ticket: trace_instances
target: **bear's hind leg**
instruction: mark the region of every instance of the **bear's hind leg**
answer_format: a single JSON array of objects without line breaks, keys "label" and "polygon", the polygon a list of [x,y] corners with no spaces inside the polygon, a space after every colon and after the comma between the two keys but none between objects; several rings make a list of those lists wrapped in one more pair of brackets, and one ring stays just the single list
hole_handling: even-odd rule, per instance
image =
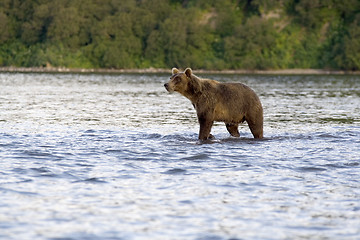
[{"label": "bear's hind leg", "polygon": [[263,138],[263,122],[262,120],[257,122],[247,121],[248,123],[248,125],[254,137],[254,138],[258,138],[259,139]]},{"label": "bear's hind leg", "polygon": [[226,123],[226,127],[231,136],[236,137],[240,137],[240,134],[238,130],[238,124]]},{"label": "bear's hind leg", "polygon": [[257,110],[257,111],[252,112],[247,116],[245,116],[245,119],[254,137],[255,138],[259,139],[263,138],[263,110],[261,106],[260,104],[260,106]]}]

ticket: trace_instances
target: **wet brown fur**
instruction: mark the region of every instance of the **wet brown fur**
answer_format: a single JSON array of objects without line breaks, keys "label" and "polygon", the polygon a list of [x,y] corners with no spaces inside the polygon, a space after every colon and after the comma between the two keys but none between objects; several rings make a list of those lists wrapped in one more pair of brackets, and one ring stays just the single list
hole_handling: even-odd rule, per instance
[{"label": "wet brown fur", "polygon": [[177,68],[173,68],[171,77],[169,82],[164,85],[169,92],[178,92],[190,100],[196,110],[200,126],[199,137],[200,140],[205,140],[212,137],[210,133],[214,121],[224,122],[229,133],[235,137],[239,137],[238,125],[246,120],[254,138],[263,138],[263,109],[260,100],[254,91],[247,86],[241,83],[221,83],[214,80],[204,79],[199,78],[193,74],[191,69],[187,68],[184,72],[180,72]]}]

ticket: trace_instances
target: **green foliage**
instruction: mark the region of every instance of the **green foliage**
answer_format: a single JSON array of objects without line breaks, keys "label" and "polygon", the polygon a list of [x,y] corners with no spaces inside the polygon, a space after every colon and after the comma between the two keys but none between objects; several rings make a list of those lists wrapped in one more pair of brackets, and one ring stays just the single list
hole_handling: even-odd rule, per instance
[{"label": "green foliage", "polygon": [[360,0],[288,0],[282,1],[272,0],[132,0],[3,0],[0,3],[0,66],[49,66],[77,68],[142,68],[153,67],[157,68],[186,67],[209,69],[273,69],[296,68],[316,68],[360,70]]},{"label": "green foliage", "polygon": [[345,63],[343,67],[344,69],[348,69],[355,70],[360,69],[360,14],[357,14],[353,23],[352,22],[348,29],[348,34],[346,35],[344,40],[345,50],[344,55],[345,53]]},{"label": "green foliage", "polygon": [[277,33],[270,23],[259,17],[254,16],[248,19],[248,20],[244,25],[240,25],[235,31],[233,35],[225,39],[225,61],[231,63],[230,68],[257,69],[278,68],[272,60],[276,41]]},{"label": "green foliage", "polygon": [[344,45],[345,47],[344,37],[347,33],[344,23],[344,21],[335,21],[330,24],[326,39],[322,46],[320,50],[323,54],[319,59],[320,67],[324,68],[343,69],[342,64],[343,65],[345,61],[344,56]]}]

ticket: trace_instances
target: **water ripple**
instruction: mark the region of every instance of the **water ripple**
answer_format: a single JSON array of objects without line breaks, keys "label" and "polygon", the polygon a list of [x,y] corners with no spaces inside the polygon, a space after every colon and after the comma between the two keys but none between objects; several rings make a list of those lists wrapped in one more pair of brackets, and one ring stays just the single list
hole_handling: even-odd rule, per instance
[{"label": "water ripple", "polygon": [[260,96],[264,109],[264,140],[254,140],[246,123],[239,125],[240,138],[230,137],[223,123],[215,123],[212,130],[215,139],[205,142],[198,141],[199,127],[194,109],[189,101],[177,94],[169,95],[162,86],[169,76],[160,74],[150,75],[133,74],[115,75],[77,74],[0,74],[1,109],[0,130],[0,238],[13,239],[358,239],[360,214],[360,139],[359,78],[355,76],[259,76],[213,75],[208,77],[224,82],[241,81],[252,87]]}]

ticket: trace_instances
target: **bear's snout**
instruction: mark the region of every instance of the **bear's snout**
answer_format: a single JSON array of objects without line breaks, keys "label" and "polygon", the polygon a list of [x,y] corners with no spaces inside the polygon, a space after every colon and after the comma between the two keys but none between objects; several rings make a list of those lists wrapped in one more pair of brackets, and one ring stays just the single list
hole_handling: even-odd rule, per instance
[{"label": "bear's snout", "polygon": [[173,93],[174,91],[173,86],[169,83],[165,83],[164,86],[166,90],[170,93]]}]

